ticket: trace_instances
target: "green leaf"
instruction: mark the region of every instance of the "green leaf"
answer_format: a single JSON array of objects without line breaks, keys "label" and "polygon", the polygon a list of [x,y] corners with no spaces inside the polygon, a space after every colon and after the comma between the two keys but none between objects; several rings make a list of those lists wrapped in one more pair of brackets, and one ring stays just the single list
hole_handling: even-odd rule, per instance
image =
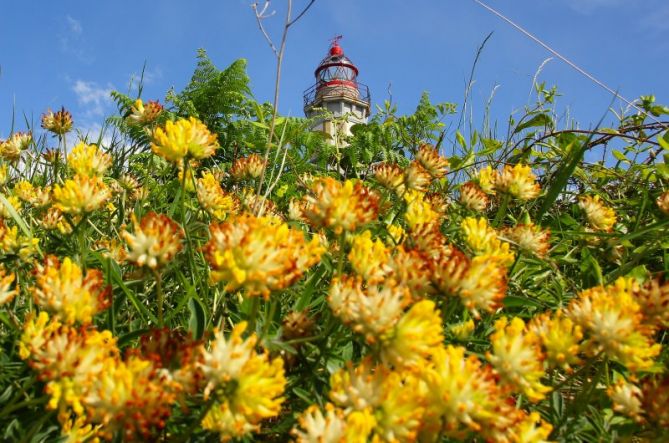
[{"label": "green leaf", "polygon": [[112,283],[119,287],[124,293],[131,302],[141,317],[145,322],[147,317],[148,317],[154,325],[158,323],[157,319],[139,300],[134,292],[127,287],[120,274],[117,267],[111,266],[110,269],[111,279]]},{"label": "green leaf", "polygon": [[629,161],[625,155],[625,154],[618,150],[613,150],[613,155],[617,160],[625,162],[629,162]]},{"label": "green leaf", "polygon": [[656,170],[659,175],[663,178],[665,179],[669,179],[669,165],[662,163],[658,163],[656,166]]},{"label": "green leaf", "polygon": [[527,121],[518,125],[515,129],[513,133],[516,134],[528,128],[533,127],[548,127],[548,128],[552,127],[552,121],[549,115],[545,114],[538,114],[534,116],[534,117]]},{"label": "green leaf", "polygon": [[482,138],[481,141],[485,149],[477,153],[479,155],[488,155],[493,153],[503,146],[503,144],[500,140],[486,138]]},{"label": "green leaf", "polygon": [[669,150],[669,131],[667,131],[661,136],[657,136],[657,141],[663,149],[668,150]]},{"label": "green leaf", "polygon": [[132,331],[120,336],[118,340],[118,347],[122,348],[127,344],[133,340],[140,337],[150,331],[150,329],[137,329],[139,330]]},{"label": "green leaf", "polygon": [[206,317],[204,309],[198,300],[194,298],[190,298],[188,305],[190,312],[190,316],[188,326],[192,334],[194,339],[199,339],[203,336],[205,328],[206,322]]},{"label": "green leaf", "polygon": [[589,146],[590,137],[587,141],[583,142],[581,146],[576,149],[572,149],[573,142],[567,146],[567,151],[571,150],[569,155],[563,161],[560,165],[555,176],[551,180],[552,184],[544,197],[542,205],[535,219],[540,220],[556,200],[566,185],[569,179],[580,162]]},{"label": "green leaf", "polygon": [[533,299],[526,297],[517,296],[511,295],[507,295],[503,301],[504,306],[509,308],[516,307],[516,308],[521,307],[528,307],[541,308],[545,306],[543,304]]},{"label": "green leaf", "polygon": [[464,149],[466,149],[466,141],[464,137],[460,132],[459,130],[457,131],[456,132],[456,140],[459,145]]}]

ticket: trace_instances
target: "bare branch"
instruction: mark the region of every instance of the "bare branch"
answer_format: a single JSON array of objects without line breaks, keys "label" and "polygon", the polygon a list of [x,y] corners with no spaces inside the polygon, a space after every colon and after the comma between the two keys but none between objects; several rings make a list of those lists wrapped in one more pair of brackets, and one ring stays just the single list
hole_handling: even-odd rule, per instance
[{"label": "bare branch", "polygon": [[309,4],[296,16],[296,18],[289,22],[286,26],[286,27],[290,27],[291,26],[298,21],[301,17],[305,15],[306,13],[315,2],[317,0],[310,0]]},{"label": "bare branch", "polygon": [[261,10],[258,10],[258,1],[254,2],[251,6],[254,11],[258,27],[265,38],[276,57],[279,57],[279,53],[273,42],[263,26],[262,21],[263,20],[272,16],[276,13],[273,11],[268,15],[265,14],[267,9],[270,4],[270,0],[266,0]]}]

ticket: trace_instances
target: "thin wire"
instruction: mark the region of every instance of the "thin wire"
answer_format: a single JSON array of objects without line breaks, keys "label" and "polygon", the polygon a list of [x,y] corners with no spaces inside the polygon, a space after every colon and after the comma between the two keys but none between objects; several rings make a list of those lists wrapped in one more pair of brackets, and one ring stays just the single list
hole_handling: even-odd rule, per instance
[{"label": "thin wire", "polygon": [[479,0],[472,0],[506,22],[525,35],[537,43],[564,62],[583,75],[611,94],[620,99],[633,108],[642,113],[646,113],[649,118],[657,123],[661,124],[663,127],[667,128],[666,124],[658,120],[653,116],[649,114],[631,101],[624,97],[583,69],[553,49],[537,37],[501,13]]}]

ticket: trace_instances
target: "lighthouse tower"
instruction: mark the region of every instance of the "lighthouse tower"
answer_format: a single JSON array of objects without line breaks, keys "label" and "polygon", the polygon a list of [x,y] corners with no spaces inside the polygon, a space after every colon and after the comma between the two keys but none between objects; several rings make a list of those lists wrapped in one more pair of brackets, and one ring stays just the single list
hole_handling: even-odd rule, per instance
[{"label": "lighthouse tower", "polygon": [[[327,55],[320,63],[315,71],[316,83],[304,92],[304,112],[307,117],[316,118],[312,131],[321,131],[330,136],[331,140],[351,134],[350,129],[354,124],[366,123],[370,112],[370,96],[368,87],[358,82],[357,78],[359,71],[350,59],[346,57],[342,48],[338,43],[342,36],[338,36],[333,39]],[[340,123],[335,123],[334,119]]]}]

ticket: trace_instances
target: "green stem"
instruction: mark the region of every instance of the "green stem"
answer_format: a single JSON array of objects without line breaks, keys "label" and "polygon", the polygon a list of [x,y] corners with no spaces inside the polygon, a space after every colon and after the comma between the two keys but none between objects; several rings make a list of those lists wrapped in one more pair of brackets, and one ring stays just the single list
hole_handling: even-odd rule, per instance
[{"label": "green stem", "polygon": [[509,278],[511,277],[520,259],[520,257],[521,251],[517,251],[515,259],[512,265],[509,269],[508,274]]},{"label": "green stem", "polygon": [[263,327],[262,337],[263,339],[267,337],[271,323],[276,311],[277,305],[275,298],[271,298],[270,303],[268,315],[266,315]]},{"label": "green stem", "polygon": [[260,305],[260,300],[258,296],[253,296],[255,297],[251,297],[251,308],[248,321],[249,325],[249,330],[251,333],[255,332],[256,322],[257,317]]},{"label": "green stem", "polygon": [[338,243],[340,248],[339,253],[337,268],[337,277],[341,277],[343,273],[344,262],[345,258],[345,231],[342,231],[339,237]]},{"label": "green stem", "polygon": [[164,304],[164,294],[162,286],[162,277],[160,273],[155,269],[153,272],[156,282],[157,307],[158,311],[158,326],[163,328],[164,322],[163,306]]},{"label": "green stem", "polygon": [[85,217],[77,228],[78,232],[77,231],[77,236],[78,244],[80,252],[80,260],[82,268],[85,268],[85,265],[87,252],[85,236],[85,230],[81,225],[85,223]]},{"label": "green stem", "polygon": [[59,181],[57,180],[58,174],[58,169],[60,157],[62,141],[62,136],[59,135],[58,139],[59,139],[58,147],[56,152],[53,158],[53,180],[52,180],[54,185]]},{"label": "green stem", "polygon": [[201,423],[204,418],[214,405],[216,401],[216,395],[212,395],[207,401],[198,416],[182,434],[177,438],[173,440],[176,443],[182,443],[187,441],[191,441],[193,434],[201,424]]},{"label": "green stem", "polygon": [[498,209],[496,216],[493,222],[493,227],[498,227],[501,223],[504,220],[510,199],[510,194],[503,195],[504,196],[500,206]]},{"label": "green stem", "polygon": [[6,406],[0,413],[0,418],[4,417],[12,412],[23,408],[42,404],[48,402],[48,397],[44,396],[39,398],[27,400],[22,402]]}]

